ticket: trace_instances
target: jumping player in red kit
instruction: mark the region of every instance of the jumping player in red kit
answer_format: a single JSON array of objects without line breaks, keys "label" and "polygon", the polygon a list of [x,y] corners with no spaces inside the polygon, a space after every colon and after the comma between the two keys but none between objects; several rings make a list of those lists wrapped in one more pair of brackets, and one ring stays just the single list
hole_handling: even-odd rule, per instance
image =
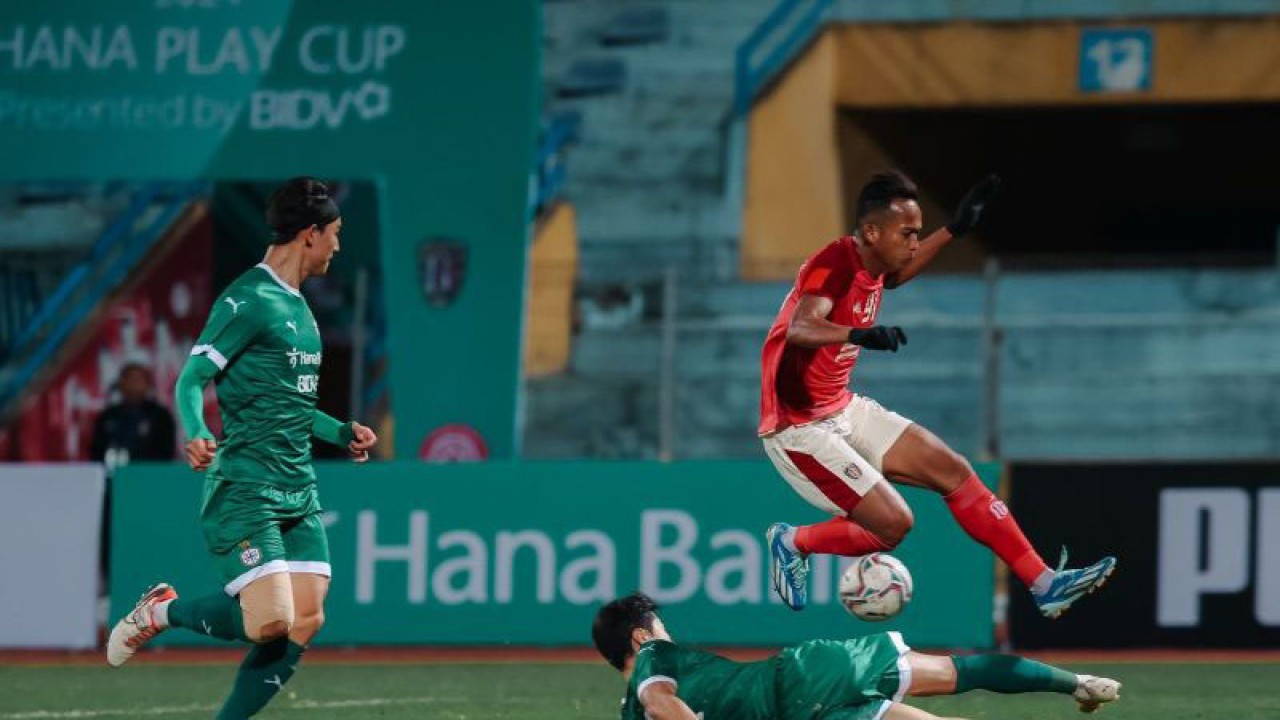
[{"label": "jumping player in red kit", "polygon": [[768,531],[774,589],[791,608],[801,610],[807,603],[808,554],[855,556],[894,549],[913,525],[912,511],[887,479],[940,493],[957,522],[969,535],[999,556],[1031,591],[1044,616],[1055,618],[1082,596],[1101,586],[1116,567],[1111,556],[1083,569],[1062,569],[1050,569],[1028,542],[1008,508],[987,489],[964,458],[923,427],[847,389],[851,373],[863,349],[895,352],[908,341],[903,329],[875,324],[884,290],[900,286],[917,275],[949,241],[972,231],[1001,182],[991,175],[965,194],[951,223],[922,240],[922,216],[915,184],[900,172],[876,174],[859,192],[854,234],[837,239],[815,253],[802,266],[793,287],[770,330],[763,349],[761,416],[758,430],[769,458],[789,484],[809,503],[835,516],[826,522],[797,527],[777,522]]}]

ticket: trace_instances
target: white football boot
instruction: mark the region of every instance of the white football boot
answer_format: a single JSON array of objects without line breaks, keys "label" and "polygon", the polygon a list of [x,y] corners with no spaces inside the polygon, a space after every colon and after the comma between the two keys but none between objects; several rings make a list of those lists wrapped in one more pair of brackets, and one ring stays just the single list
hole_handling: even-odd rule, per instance
[{"label": "white football boot", "polygon": [[1078,704],[1081,712],[1090,713],[1097,711],[1102,705],[1113,702],[1118,699],[1122,684],[1114,679],[1088,675],[1079,675],[1077,688],[1072,696]]},{"label": "white football boot", "polygon": [[113,627],[107,643],[107,663],[113,667],[118,667],[130,660],[141,647],[165,629],[156,625],[153,620],[152,609],[156,603],[177,599],[177,592],[167,583],[158,583],[147,590],[133,609]]}]

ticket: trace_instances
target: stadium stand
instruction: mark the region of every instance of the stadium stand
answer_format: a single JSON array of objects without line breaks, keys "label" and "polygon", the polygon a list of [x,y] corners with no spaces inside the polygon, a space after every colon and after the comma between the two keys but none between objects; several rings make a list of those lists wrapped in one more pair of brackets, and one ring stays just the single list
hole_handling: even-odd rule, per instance
[{"label": "stadium stand", "polygon": [[[1235,17],[1276,11],[1275,3],[1224,2],[1116,3],[1031,2],[971,4],[933,2],[786,2],[778,3],[666,3],[671,24],[665,43],[600,49],[610,16],[591,3],[547,3],[548,74],[579,53],[611,52],[626,60],[629,76],[622,93],[574,102],[583,117],[583,141],[575,151],[569,192],[578,212],[581,247],[579,305],[594,308],[600,295],[622,296],[640,306],[621,324],[581,324],[566,372],[528,383],[525,452],[530,457],[758,457],[755,433],[759,342],[787,288],[784,282],[743,282],[740,278],[734,188],[728,74],[737,72],[739,107],[786,68],[817,28],[817,21],[930,23],[960,18],[993,22],[1053,19]],[[1005,458],[1264,457],[1276,451],[1276,423],[1265,395],[1246,388],[1276,387],[1271,336],[1280,310],[1274,270],[1216,268],[1102,271],[1001,271],[990,278],[931,274],[892,294],[882,317],[910,329],[910,351],[891,358],[867,357],[854,386],[936,430],[959,450],[975,455],[998,451]],[[747,49],[754,63],[746,81],[758,89],[743,91],[743,66],[730,63]],[[1190,358],[1183,347],[1239,348]],[[1128,390],[1124,406],[1098,417],[1122,388]],[[1208,399],[1225,391],[1239,402],[1232,409]],[[787,238],[804,249],[828,238]],[[1088,297],[1070,297],[1083,283],[1092,289]],[[787,8],[786,17],[767,17],[775,8]],[[780,32],[761,33],[770,21]],[[664,415],[662,397],[674,398]],[[965,261],[981,268],[981,255]]]}]

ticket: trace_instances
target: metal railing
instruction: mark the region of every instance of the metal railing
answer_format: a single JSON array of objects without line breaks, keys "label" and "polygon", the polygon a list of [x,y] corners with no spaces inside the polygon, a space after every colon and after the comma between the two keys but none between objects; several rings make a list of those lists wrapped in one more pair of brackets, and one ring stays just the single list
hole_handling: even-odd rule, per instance
[{"label": "metal railing", "polygon": [[[890,301],[881,322],[905,326],[912,344],[896,355],[866,353],[854,378],[854,388],[935,430],[958,450],[972,457],[1032,459],[1263,458],[1280,454],[1280,368],[1271,360],[1280,354],[1280,285],[1268,271],[1152,271],[1138,300],[1130,296],[1148,273],[1017,273],[990,264],[982,276],[923,278]],[[576,339],[568,372],[536,390],[528,425],[539,427],[531,455],[544,458],[590,455],[676,459],[752,456],[759,452],[754,433],[759,389],[759,352],[787,284],[778,282],[744,293],[714,287],[671,266],[658,288],[647,288],[643,311],[611,325],[585,326]]]},{"label": "metal railing", "polygon": [[1237,16],[1248,17],[1280,14],[1280,0],[1125,0],[1022,0],[1018,2],[917,2],[893,0],[781,0],[736,49],[734,113],[741,115],[747,113],[759,92],[815,35],[827,20],[867,23],[886,22],[928,22],[974,20],[1001,22],[1053,19],[1104,20],[1116,18],[1135,19],[1180,16]]},{"label": "metal railing", "polygon": [[567,182],[567,165],[566,150],[569,145],[577,140],[581,124],[581,117],[574,113],[560,113],[554,115],[546,121],[539,143],[535,170],[534,185],[530,200],[530,216],[535,217],[563,195]]},{"label": "metal railing", "polygon": [[836,15],[839,19],[860,22],[933,22],[954,20],[1008,22],[1048,19],[1106,20],[1116,18],[1131,19],[1170,17],[1219,16],[1254,16],[1280,13],[1280,0],[1007,0],[978,2],[959,0],[940,2],[913,0],[837,0]]},{"label": "metal railing", "polygon": [[737,48],[735,55],[735,112],[741,115],[748,111],[757,93],[816,33],[834,0],[781,0]]}]

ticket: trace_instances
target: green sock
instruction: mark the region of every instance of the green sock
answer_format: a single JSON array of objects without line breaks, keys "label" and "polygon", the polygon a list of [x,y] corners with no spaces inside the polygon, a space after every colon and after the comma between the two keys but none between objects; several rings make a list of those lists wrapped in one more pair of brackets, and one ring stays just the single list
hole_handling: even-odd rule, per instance
[{"label": "green sock", "polygon": [[956,694],[976,689],[982,689],[1000,693],[1054,692],[1065,694],[1072,694],[1077,686],[1076,674],[1039,662],[1011,655],[952,656],[957,673]]},{"label": "green sock", "polygon": [[293,675],[306,649],[285,637],[268,643],[253,646],[240,666],[232,691],[217,716],[217,720],[244,720],[253,716],[269,703]]},{"label": "green sock", "polygon": [[236,599],[228,596],[224,593],[220,592],[214,594],[189,600],[181,598],[172,601],[168,606],[168,622],[171,627],[180,627],[199,633],[226,640],[249,641],[245,632],[242,609]]}]

